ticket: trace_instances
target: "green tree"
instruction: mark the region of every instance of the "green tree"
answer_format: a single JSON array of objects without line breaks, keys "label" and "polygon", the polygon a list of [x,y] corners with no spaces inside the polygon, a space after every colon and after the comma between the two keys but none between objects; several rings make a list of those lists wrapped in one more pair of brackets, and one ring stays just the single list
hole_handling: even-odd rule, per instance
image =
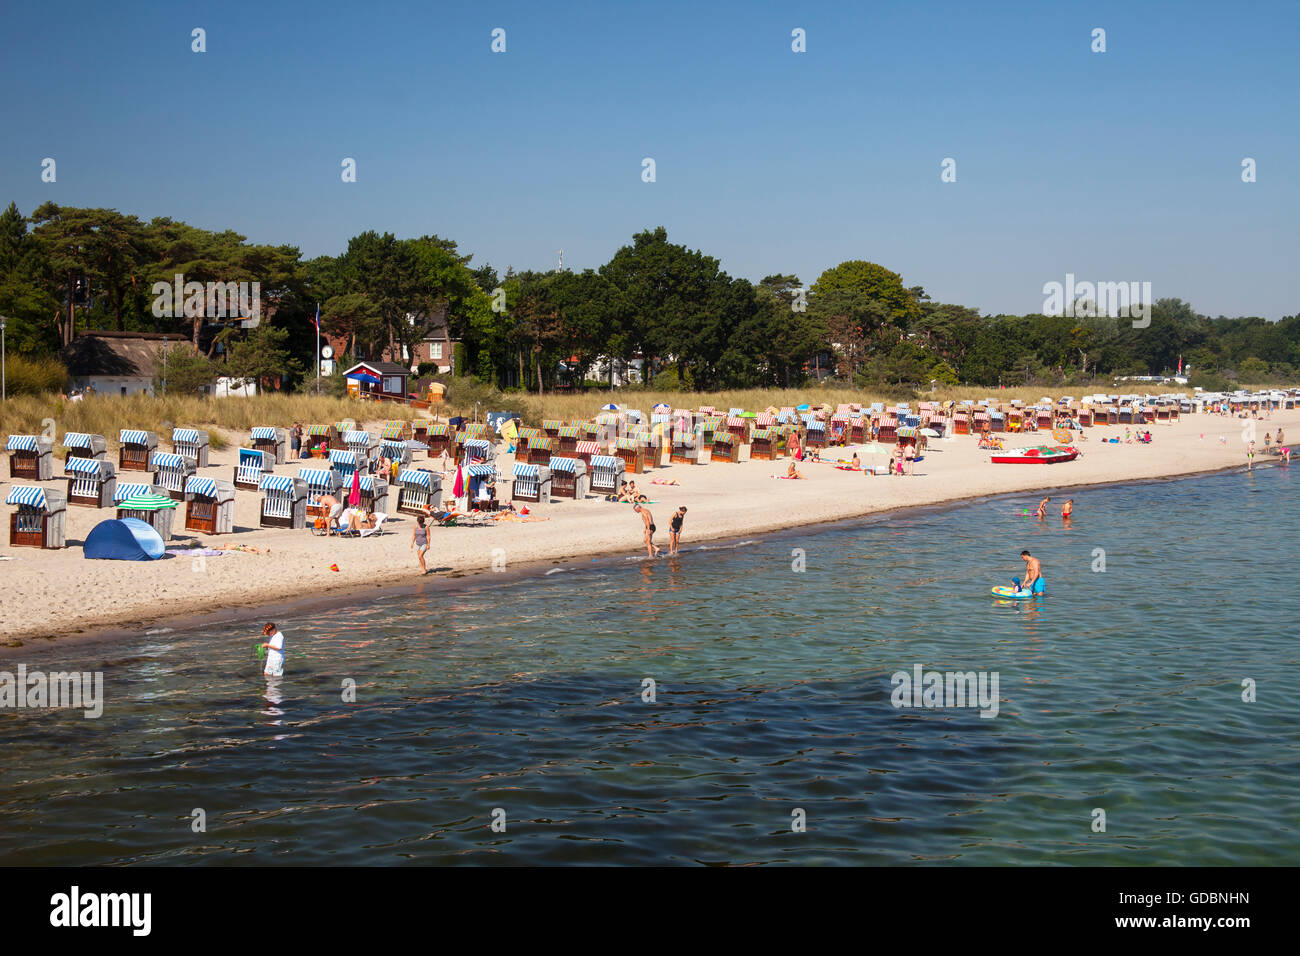
[{"label": "green tree", "polygon": [[359,350],[367,356],[383,345],[384,321],[378,305],[365,293],[353,292],[333,296],[324,303],[321,315],[322,332],[330,334],[346,336],[350,353],[355,356]]},{"label": "green tree", "polygon": [[[868,337],[890,323],[905,329],[922,316],[922,308],[917,296],[903,285],[900,275],[879,265],[861,260],[850,260],[825,270],[811,288],[811,302],[823,299],[823,314],[847,314],[864,323],[862,330]],[[833,297],[832,303],[824,302]]]},{"label": "green tree", "polygon": [[183,346],[173,346],[164,350],[160,348],[156,354],[156,366],[158,370],[153,381],[154,394],[177,394],[196,395],[202,393],[203,389],[213,385],[221,374],[218,366],[203,354]]},{"label": "green tree", "polygon": [[256,383],[260,391],[281,387],[286,379],[300,377],[304,370],[302,364],[294,358],[286,346],[289,336],[288,330],[276,327],[268,323],[262,323],[241,340],[234,343],[230,349],[226,362],[226,374],[231,377]]}]

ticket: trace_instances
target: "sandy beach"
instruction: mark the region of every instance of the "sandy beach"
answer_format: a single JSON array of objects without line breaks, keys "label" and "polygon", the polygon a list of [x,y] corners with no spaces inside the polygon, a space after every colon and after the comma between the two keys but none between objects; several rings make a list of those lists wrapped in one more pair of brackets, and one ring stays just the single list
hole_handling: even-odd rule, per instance
[{"label": "sandy beach", "polygon": [[[69,506],[66,549],[5,548],[0,566],[0,629],[10,644],[112,628],[143,628],[159,621],[237,607],[268,606],[398,582],[410,585],[421,580],[411,541],[414,518],[393,513],[384,535],[360,540],[314,536],[308,530],[258,529],[260,495],[254,491],[238,490],[234,534],[204,537],[184,530],[183,504],[178,510],[168,548],[241,543],[271,551],[267,554],[234,552],[202,559],[178,556],[155,562],[87,561],[79,545],[98,522],[115,516],[114,510]],[[1090,427],[1077,461],[1050,466],[994,465],[972,436],[933,441],[912,477],[871,476],[840,470],[827,463],[799,463],[806,480],[773,480],[786,472],[787,459],[655,468],[634,479],[655,503],[649,506],[659,530],[654,541],[666,549],[668,520],[677,506],[688,506],[682,546],[688,548],[703,541],[794,528],[900,508],[941,504],[976,497],[1024,491],[1028,508],[1038,504],[1032,494],[1040,489],[1165,478],[1246,465],[1241,419],[1198,414],[1151,426],[1152,444],[1103,444],[1103,437],[1124,437],[1125,426]],[[640,520],[630,506],[590,497],[583,501],[556,501],[534,512],[542,521],[503,521],[483,527],[432,527],[427,580],[474,572],[517,571],[585,556],[644,554]],[[198,473],[229,480],[244,435],[229,434],[229,445]],[[1258,438],[1281,427],[1292,435],[1300,434],[1300,411],[1286,411],[1257,422]],[[1047,436],[1007,436],[1007,448],[1043,442]],[[508,479],[514,457],[501,455],[497,470]],[[277,474],[296,475],[300,463],[292,461],[276,467]],[[140,481],[145,473],[124,472],[118,480]],[[864,464],[885,464],[886,455],[866,456]],[[830,449],[828,460],[851,454],[850,450]],[[677,480],[679,485],[653,485],[654,478]],[[1275,457],[1256,457],[1257,466],[1278,461]],[[1059,521],[1059,500],[1053,500],[1052,518]],[[43,484],[66,489],[62,478]],[[0,494],[18,482],[5,478]],[[429,467],[421,454],[414,466]],[[498,486],[508,498],[508,480]]]}]

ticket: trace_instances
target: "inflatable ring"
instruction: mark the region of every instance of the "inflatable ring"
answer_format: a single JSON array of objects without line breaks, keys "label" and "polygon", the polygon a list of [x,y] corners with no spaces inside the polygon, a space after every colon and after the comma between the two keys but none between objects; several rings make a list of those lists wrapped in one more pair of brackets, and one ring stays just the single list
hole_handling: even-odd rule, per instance
[{"label": "inflatable ring", "polygon": [[1071,433],[1069,429],[1059,428],[1052,431],[1053,439],[1060,444],[1067,445],[1071,443],[1072,439]]}]

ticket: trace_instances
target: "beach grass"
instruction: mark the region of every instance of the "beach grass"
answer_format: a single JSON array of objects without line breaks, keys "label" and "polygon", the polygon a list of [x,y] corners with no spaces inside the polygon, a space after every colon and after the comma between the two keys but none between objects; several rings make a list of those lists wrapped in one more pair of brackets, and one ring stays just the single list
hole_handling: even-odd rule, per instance
[{"label": "beach grass", "polygon": [[[144,394],[125,396],[101,396],[90,393],[81,401],[71,402],[56,394],[14,396],[0,406],[0,432],[4,434],[35,434],[50,437],[57,444],[67,431],[103,435],[113,448],[120,430],[128,428],[155,431],[166,442],[173,427],[192,427],[206,430],[222,429],[239,433],[261,425],[287,427],[297,420],[305,424],[330,423],[346,419],[366,420],[390,409],[393,417],[409,417],[405,409],[349,399],[310,395],[267,394],[248,397],[210,398],[179,396],[154,397]],[[210,435],[211,446],[218,450],[227,446],[226,437],[214,430]]]}]

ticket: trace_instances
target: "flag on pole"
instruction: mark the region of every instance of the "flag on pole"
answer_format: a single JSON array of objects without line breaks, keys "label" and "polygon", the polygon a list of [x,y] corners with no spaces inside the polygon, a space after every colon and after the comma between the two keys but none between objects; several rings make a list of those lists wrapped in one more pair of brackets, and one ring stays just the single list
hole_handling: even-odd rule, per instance
[{"label": "flag on pole", "polygon": [[319,391],[322,360],[321,360],[320,337],[319,314],[319,303],[316,303],[315,330],[316,328],[316,354],[315,363],[317,367],[317,372],[316,376],[317,382],[317,388]]},{"label": "flag on pole", "polygon": [[1183,361],[1181,353],[1179,357],[1178,368],[1178,374],[1182,374],[1183,365]]}]

